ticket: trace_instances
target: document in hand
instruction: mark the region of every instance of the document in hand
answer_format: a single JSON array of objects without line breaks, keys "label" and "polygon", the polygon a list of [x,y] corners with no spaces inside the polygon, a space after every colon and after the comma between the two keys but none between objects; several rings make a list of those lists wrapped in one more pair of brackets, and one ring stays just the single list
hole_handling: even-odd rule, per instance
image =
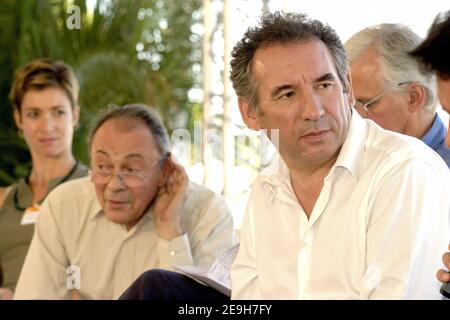
[{"label": "document in hand", "polygon": [[174,269],[184,274],[201,283],[209,286],[230,297],[231,295],[231,285],[230,270],[239,248],[239,243],[224,252],[223,254],[219,256],[210,270],[204,267],[190,266],[174,266]]}]

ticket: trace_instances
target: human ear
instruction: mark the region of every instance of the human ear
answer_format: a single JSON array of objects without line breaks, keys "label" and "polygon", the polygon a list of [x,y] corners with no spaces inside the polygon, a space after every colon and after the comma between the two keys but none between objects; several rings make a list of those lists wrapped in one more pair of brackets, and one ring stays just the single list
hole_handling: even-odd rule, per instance
[{"label": "human ear", "polygon": [[238,102],[239,108],[241,115],[242,118],[247,127],[251,129],[256,131],[261,129],[261,126],[258,112],[254,107],[250,106],[250,105],[247,99],[242,97],[238,97]]},{"label": "human ear", "polygon": [[408,110],[412,113],[413,113],[422,109],[425,105],[427,98],[427,93],[425,87],[421,84],[417,82],[412,82],[414,83],[409,84],[408,90],[407,95],[408,93]]}]

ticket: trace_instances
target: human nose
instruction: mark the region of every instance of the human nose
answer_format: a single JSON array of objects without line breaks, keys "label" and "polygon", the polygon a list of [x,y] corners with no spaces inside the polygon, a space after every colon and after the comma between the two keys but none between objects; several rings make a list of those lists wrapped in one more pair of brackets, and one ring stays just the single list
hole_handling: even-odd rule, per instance
[{"label": "human nose", "polygon": [[54,130],[56,125],[55,120],[50,113],[45,113],[41,118],[41,126],[42,130],[46,132],[50,132]]},{"label": "human nose", "polygon": [[113,190],[119,190],[124,189],[126,184],[125,183],[124,178],[122,174],[122,172],[116,171],[114,170],[110,175],[109,180],[107,183],[107,187]]},{"label": "human nose", "polygon": [[301,110],[301,115],[304,120],[318,121],[324,114],[324,110],[323,107],[322,102],[319,96],[315,95],[313,91],[311,89],[310,91],[306,91],[304,94],[304,99],[300,108]]}]

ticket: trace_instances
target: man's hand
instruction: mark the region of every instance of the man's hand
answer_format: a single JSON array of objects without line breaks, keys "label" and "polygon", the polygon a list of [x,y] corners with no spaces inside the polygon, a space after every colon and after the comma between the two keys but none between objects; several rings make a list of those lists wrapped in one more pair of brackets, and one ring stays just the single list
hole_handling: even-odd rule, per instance
[{"label": "man's hand", "polygon": [[169,172],[164,185],[160,187],[156,196],[154,207],[154,213],[156,229],[159,237],[170,241],[177,237],[181,236],[185,232],[181,229],[179,210],[186,192],[188,184],[188,178],[184,169],[181,165],[175,163],[171,155],[167,159],[169,168]]},{"label": "man's hand", "polygon": [[13,298],[13,292],[9,289],[0,287],[0,300],[12,300]]},{"label": "man's hand", "polygon": [[[443,255],[442,260],[447,270],[442,269],[438,271],[437,276],[438,280],[444,283],[449,282],[450,282],[450,271],[449,273],[450,267],[450,251]],[[450,250],[450,245],[448,246],[449,250]]]}]

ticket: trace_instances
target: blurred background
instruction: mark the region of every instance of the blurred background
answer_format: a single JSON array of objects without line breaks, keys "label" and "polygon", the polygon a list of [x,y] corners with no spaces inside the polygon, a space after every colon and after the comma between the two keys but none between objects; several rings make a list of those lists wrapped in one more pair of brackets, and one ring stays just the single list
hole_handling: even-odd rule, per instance
[{"label": "blurred background", "polygon": [[85,164],[89,163],[86,140],[90,125],[99,111],[110,104],[145,103],[158,109],[169,131],[174,153],[185,166],[191,179],[225,196],[235,216],[235,226],[239,228],[249,189],[254,178],[270,161],[273,149],[263,135],[246,129],[240,119],[235,96],[228,79],[230,52],[248,26],[255,24],[262,12],[280,10],[302,12],[331,25],[345,41],[355,32],[365,27],[384,22],[401,22],[411,27],[420,35],[424,37],[437,12],[448,10],[448,0],[433,0],[417,3],[411,0],[347,1],[321,0],[138,0],[1,0],[0,5],[0,186],[5,186],[26,175],[30,167],[29,153],[13,122],[12,107],[8,96],[15,69],[33,59],[44,57],[63,60],[74,68],[80,83],[81,122],[74,139],[74,155]]}]

